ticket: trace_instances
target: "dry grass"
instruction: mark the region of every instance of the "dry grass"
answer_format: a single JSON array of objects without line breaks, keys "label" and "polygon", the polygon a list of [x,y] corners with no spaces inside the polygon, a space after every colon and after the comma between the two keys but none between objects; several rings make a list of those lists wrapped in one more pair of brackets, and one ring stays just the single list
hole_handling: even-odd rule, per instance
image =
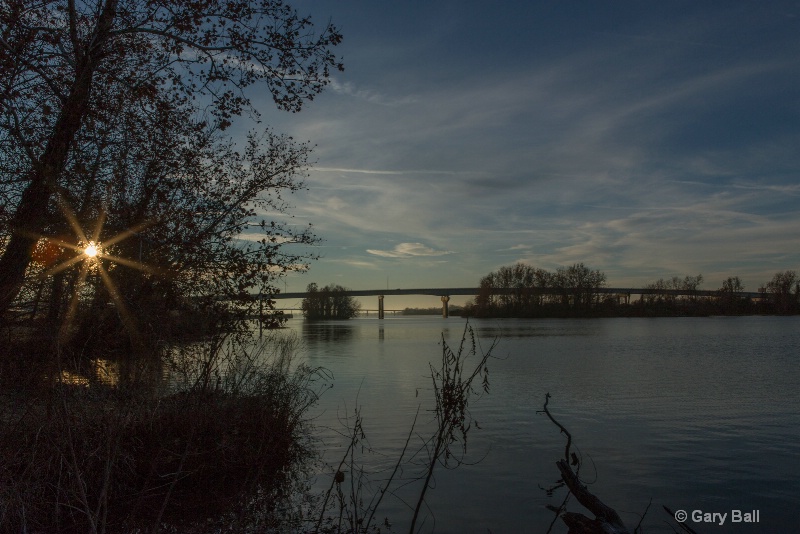
[{"label": "dry grass", "polygon": [[163,390],[130,384],[112,386],[64,380],[64,373],[5,395],[1,407],[0,458],[0,532],[121,532],[192,531],[224,519],[226,524],[275,525],[284,519],[285,512],[275,513],[304,478],[303,470],[313,454],[308,442],[304,413],[315,401],[314,382],[320,371],[290,364],[294,342],[274,338],[254,351],[235,346],[218,346],[208,353],[197,347],[171,353],[169,366],[194,377],[182,389],[165,394]]}]

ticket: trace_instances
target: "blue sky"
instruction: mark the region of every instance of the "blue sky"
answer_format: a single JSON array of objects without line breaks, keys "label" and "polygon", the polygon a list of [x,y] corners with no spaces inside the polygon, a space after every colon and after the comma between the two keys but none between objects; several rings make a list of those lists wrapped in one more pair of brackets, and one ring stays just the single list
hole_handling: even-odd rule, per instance
[{"label": "blue sky", "polygon": [[320,25],[330,19],[345,35],[337,53],[345,60],[346,72],[335,74],[329,89],[298,114],[279,113],[266,99],[254,98],[266,124],[315,145],[315,165],[306,181],[309,190],[294,196],[293,221],[312,224],[323,241],[316,251],[322,255],[307,274],[288,277],[286,289],[300,292],[310,281],[362,289],[387,287],[475,286],[486,273],[519,260],[549,270],[579,262],[604,271],[611,286],[639,286],[662,277],[704,274],[704,289],[718,288],[725,276],[740,275],[747,290],[755,290],[778,270],[800,269],[800,2],[638,2],[308,1],[294,2]]}]

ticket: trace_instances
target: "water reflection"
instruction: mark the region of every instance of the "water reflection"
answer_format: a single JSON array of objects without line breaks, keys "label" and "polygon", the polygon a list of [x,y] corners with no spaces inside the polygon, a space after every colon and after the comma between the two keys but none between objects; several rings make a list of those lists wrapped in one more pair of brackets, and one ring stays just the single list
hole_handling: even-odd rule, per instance
[{"label": "water reflection", "polygon": [[571,319],[567,322],[561,319],[538,319],[525,322],[515,321],[501,321],[483,322],[479,321],[474,325],[476,332],[480,337],[493,338],[518,338],[596,336],[603,331],[604,323],[595,319]]},{"label": "water reflection", "polygon": [[353,338],[355,327],[352,323],[341,321],[304,321],[302,325],[302,336],[305,341],[310,344],[318,343],[345,342]]},{"label": "water reflection", "polygon": [[[501,339],[490,366],[491,393],[470,407],[482,427],[470,439],[476,465],[437,474],[437,490],[431,493],[431,507],[436,511],[437,531],[544,531],[553,516],[544,506],[561,504],[535,487],[547,485],[556,475],[554,464],[564,446],[563,437],[540,413],[546,391],[554,395],[550,408],[571,431],[575,441],[597,464],[600,496],[619,509],[644,510],[651,496],[654,504],[690,509],[711,501],[728,508],[751,506],[762,511],[763,532],[795,531],[796,518],[791,517],[800,495],[800,397],[795,393],[800,374],[795,358],[800,341],[800,318],[794,317],[500,320],[470,320],[485,349],[493,338]],[[321,399],[317,423],[332,459],[343,453],[347,444],[339,443],[338,420],[356,404],[364,405],[365,429],[375,451],[392,460],[402,448],[411,417],[430,394],[429,364],[440,359],[442,334],[451,346],[461,340],[464,320],[405,317],[379,321],[359,318],[344,324],[292,325],[302,331],[310,346],[309,357],[335,374],[335,387]],[[387,501],[386,514],[399,526],[407,514],[402,503]],[[655,515],[644,520],[647,532],[668,534],[673,531]],[[376,458],[376,469],[385,466]]]},{"label": "water reflection", "polygon": [[112,359],[100,358],[74,362],[62,369],[57,374],[59,382],[75,386],[90,387],[109,387],[113,388],[138,387],[158,388],[162,385],[166,376],[162,359],[158,357],[148,357],[120,356]]}]

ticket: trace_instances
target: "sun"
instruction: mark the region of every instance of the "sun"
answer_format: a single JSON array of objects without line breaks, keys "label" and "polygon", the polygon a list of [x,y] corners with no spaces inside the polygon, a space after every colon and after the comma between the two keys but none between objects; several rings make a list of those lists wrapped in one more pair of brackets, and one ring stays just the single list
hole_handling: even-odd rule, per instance
[{"label": "sun", "polygon": [[100,252],[99,244],[93,242],[89,242],[85,248],[83,253],[90,258],[96,258]]},{"label": "sun", "polygon": [[106,238],[101,247],[100,238],[106,216],[106,209],[102,206],[99,218],[93,231],[88,235],[78,221],[73,211],[64,198],[59,198],[59,207],[73,230],[77,239],[77,245],[56,238],[41,236],[36,236],[53,246],[75,251],[76,255],[44,271],[40,276],[46,278],[80,263],[80,269],[73,290],[73,294],[59,330],[59,337],[62,341],[66,339],[77,309],[80,290],[90,272],[97,273],[108,291],[110,297],[126,328],[135,342],[139,343],[139,337],[135,322],[116,286],[111,279],[103,262],[118,264],[154,274],[160,274],[160,270],[138,262],[119,257],[110,253],[112,246],[138,233],[153,222],[148,221]]}]

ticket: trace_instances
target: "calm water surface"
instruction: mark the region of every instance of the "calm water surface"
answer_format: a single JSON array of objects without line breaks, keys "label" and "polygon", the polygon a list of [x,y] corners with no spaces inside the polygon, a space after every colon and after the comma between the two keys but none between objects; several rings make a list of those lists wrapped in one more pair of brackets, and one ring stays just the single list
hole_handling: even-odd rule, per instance
[{"label": "calm water surface", "polygon": [[[549,497],[544,490],[559,478],[554,462],[563,455],[564,439],[540,411],[547,392],[551,394],[550,410],[570,431],[585,463],[581,474],[595,494],[619,512],[631,530],[652,498],[652,505],[643,523],[647,533],[673,533],[662,505],[679,510],[729,513],[724,526],[687,523],[700,532],[800,532],[800,368],[800,317],[691,318],[559,320],[471,320],[484,350],[497,340],[490,366],[491,394],[472,401],[472,413],[482,429],[471,431],[467,461],[478,463],[436,473],[436,487],[429,494],[428,532],[545,532],[554,516],[544,506],[561,504],[563,490]],[[315,411],[315,422],[329,462],[338,461],[344,449],[342,421],[360,405],[371,452],[364,452],[364,462],[381,478],[400,452],[417,408],[422,404],[420,434],[430,429],[430,363],[439,363],[442,338],[456,346],[464,329],[465,320],[420,316],[311,323],[294,318],[288,325],[303,337],[307,362],[330,369],[335,379]],[[419,484],[386,499],[380,517],[388,516],[397,532],[406,529],[412,515],[402,499],[411,499]],[[759,525],[729,522],[731,510],[760,510]],[[567,532],[560,522],[552,532]],[[573,499],[570,510],[582,511]]]}]

